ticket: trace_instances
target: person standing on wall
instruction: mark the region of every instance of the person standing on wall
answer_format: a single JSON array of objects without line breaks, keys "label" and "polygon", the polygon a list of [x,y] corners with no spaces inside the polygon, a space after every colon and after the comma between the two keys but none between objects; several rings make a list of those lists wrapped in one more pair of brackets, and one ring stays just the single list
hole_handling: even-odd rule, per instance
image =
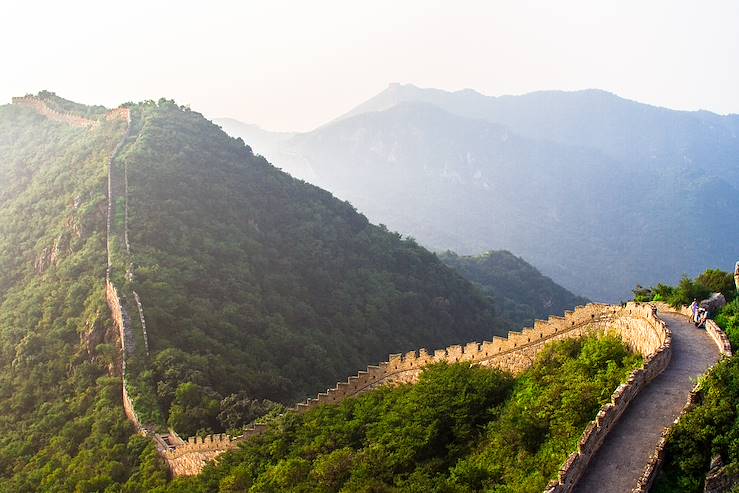
[{"label": "person standing on wall", "polygon": [[695,323],[698,319],[699,305],[697,299],[694,299],[692,303],[689,308],[691,312],[692,316],[691,320]]},{"label": "person standing on wall", "polygon": [[739,262],[736,262],[735,270],[734,272],[735,286],[738,293],[739,293]]}]

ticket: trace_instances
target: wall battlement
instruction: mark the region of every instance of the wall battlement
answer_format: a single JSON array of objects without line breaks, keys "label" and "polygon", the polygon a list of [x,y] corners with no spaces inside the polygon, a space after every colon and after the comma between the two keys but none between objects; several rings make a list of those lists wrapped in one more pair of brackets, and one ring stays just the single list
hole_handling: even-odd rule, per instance
[{"label": "wall battlement", "polygon": [[[136,412],[134,404],[127,391],[126,370],[126,357],[135,350],[135,341],[130,318],[122,302],[118,291],[111,278],[111,270],[112,266],[111,253],[112,220],[113,212],[113,188],[111,168],[116,157],[129,137],[131,129],[131,114],[129,108],[117,108],[106,115],[107,121],[122,120],[127,123],[127,128],[123,137],[116,145],[108,161],[109,172],[108,177],[108,200],[106,232],[107,265],[106,276],[106,300],[118,332],[121,349],[121,357],[120,370],[122,382],[122,398],[125,414],[134,427],[137,433],[144,435],[152,434],[141,422]],[[39,98],[23,98],[37,100]]]},{"label": "wall battlement", "polygon": [[[463,361],[502,369],[517,374],[530,367],[538,354],[547,343],[557,340],[576,338],[594,333],[614,332],[620,336],[631,350],[643,354],[646,365],[632,374],[627,384],[620,386],[613,395],[610,403],[603,407],[597,418],[588,428],[583,436],[578,452],[571,457],[560,472],[560,481],[550,487],[552,493],[569,492],[569,485],[574,483],[587,466],[589,459],[602,442],[606,434],[641,388],[668,365],[671,354],[670,330],[655,315],[651,306],[629,302],[625,307],[595,304],[579,307],[561,317],[551,317],[546,321],[536,321],[533,327],[524,329],[520,332],[510,332],[507,338],[494,337],[493,341],[471,342],[464,345],[455,345],[431,352],[424,348],[402,354],[391,354],[387,361],[371,366],[313,398],[299,404],[290,411],[301,412],[323,404],[333,404],[380,386],[416,382],[423,368],[438,361],[451,363]],[[221,436],[189,439],[187,443],[162,453],[174,476],[198,474],[206,463],[226,451],[234,448],[242,441],[262,433],[268,428],[264,425],[256,425],[240,436],[226,439]]]},{"label": "wall battlement", "polygon": [[[68,125],[79,128],[92,127],[99,125],[99,120],[88,118],[78,114],[70,112],[62,112],[53,108],[44,100],[36,96],[24,96],[22,97],[12,97],[12,104],[27,107],[32,109],[50,120],[68,124]],[[105,120],[110,121],[121,120],[130,123],[131,116],[128,108],[122,107],[111,110],[105,114]]]},{"label": "wall battlement", "polygon": [[[655,449],[650,456],[649,460],[645,466],[637,485],[631,493],[648,493],[665,458],[665,451],[672,427],[668,427],[663,431],[662,436]],[[733,356],[730,343],[726,334],[714,321],[709,319],[705,324],[705,329],[718,348],[722,358]],[[700,382],[695,385],[687,401],[679,416],[675,420],[673,424],[677,424],[681,418],[696,406],[700,389]],[[691,319],[692,313],[689,307],[685,306],[674,308],[664,302],[653,302],[659,311],[675,313]]]},{"label": "wall battlement", "polygon": [[301,412],[325,403],[336,403],[346,398],[382,385],[415,382],[425,366],[439,362],[455,363],[463,361],[497,368],[518,374],[530,367],[536,356],[546,344],[555,340],[580,337],[588,334],[610,330],[618,334],[632,351],[642,354],[645,358],[655,353],[666,341],[668,337],[662,324],[653,314],[650,306],[630,303],[624,307],[595,304],[579,307],[574,312],[566,312],[564,317],[551,317],[546,321],[537,320],[532,328],[526,328],[519,332],[509,332],[507,338],[494,337],[492,341],[472,342],[463,345],[454,345],[431,353],[425,348],[403,354],[391,354],[387,361],[371,366],[313,398],[296,405],[292,410]]},{"label": "wall battlement", "polygon": [[210,435],[203,437],[189,437],[188,441],[174,447],[170,447],[164,450],[160,450],[160,454],[166,462],[173,476],[186,476],[198,474],[206,464],[225,452],[237,448],[239,443],[252,437],[263,433],[268,427],[263,424],[255,424],[246,429],[242,435],[234,437],[223,434]]},{"label": "wall battlement", "polygon": [[104,116],[107,121],[112,121],[119,120],[124,121],[129,124],[131,123],[131,113],[129,108],[125,107],[121,107],[111,110]]},{"label": "wall battlement", "polygon": [[77,114],[69,112],[60,112],[52,108],[43,100],[34,96],[26,96],[22,97],[12,97],[12,103],[16,105],[28,107],[33,109],[50,120],[65,123],[74,127],[84,128],[93,126],[97,124],[96,120],[89,119]]}]

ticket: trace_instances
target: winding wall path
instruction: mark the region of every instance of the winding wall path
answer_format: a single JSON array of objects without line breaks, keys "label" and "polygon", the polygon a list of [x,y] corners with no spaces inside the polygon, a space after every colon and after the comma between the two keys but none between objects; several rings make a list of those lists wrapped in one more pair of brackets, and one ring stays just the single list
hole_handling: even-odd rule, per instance
[{"label": "winding wall path", "polygon": [[[716,325],[709,323],[709,332],[694,328],[683,314],[661,312],[658,320],[649,306],[630,304],[624,307],[589,305],[544,322],[538,320],[532,329],[509,333],[509,338],[446,348],[430,354],[423,349],[402,355],[392,355],[388,361],[369,368],[295,408],[299,412],[326,403],[334,403],[381,385],[415,381],[425,365],[440,361],[463,361],[502,368],[516,373],[528,367],[545,344],[556,339],[576,337],[595,331],[615,330],[633,350],[645,355],[645,369],[634,371],[628,383],[619,387],[583,435],[577,451],[571,455],[561,470],[559,480],[548,488],[547,492],[620,493],[647,491],[654,471],[659,467],[664,430],[672,425],[690,401],[696,378],[706,372],[723,354],[732,354],[728,342]],[[127,344],[126,316],[110,277],[110,246],[114,184],[112,178],[113,162],[131,132],[131,113],[126,107],[108,112],[106,119],[124,119],[127,123],[126,134],[116,147],[110,159],[108,219],[108,270],[106,280],[109,305],[121,334],[124,409],[139,431],[156,440],[157,448],[175,476],[197,474],[205,464],[224,452],[236,447],[238,442],[265,431],[263,425],[252,426],[240,438],[214,434],[205,438],[193,437],[184,443],[175,435],[161,436],[144,429],[139,422],[125,388],[125,355],[131,344]],[[51,119],[82,127],[93,127],[98,123],[78,116],[55,112],[36,98],[14,98],[13,103],[30,107]],[[138,297],[135,293],[145,337],[145,322]],[[125,248],[130,255],[127,231],[127,208],[126,204]]]},{"label": "winding wall path", "polygon": [[706,331],[695,327],[682,315],[660,312],[659,317],[666,322],[672,333],[673,354],[669,366],[635,397],[616,425],[610,432],[577,485],[574,491],[580,493],[628,493],[638,486],[645,464],[649,463],[650,457],[659,444],[664,429],[672,425],[687,403],[697,378],[716,362],[720,356],[719,349]]}]

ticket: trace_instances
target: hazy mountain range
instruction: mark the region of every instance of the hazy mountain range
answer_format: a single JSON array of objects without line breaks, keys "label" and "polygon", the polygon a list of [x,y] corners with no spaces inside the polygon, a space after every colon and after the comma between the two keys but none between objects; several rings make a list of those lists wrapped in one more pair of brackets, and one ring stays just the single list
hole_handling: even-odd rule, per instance
[{"label": "hazy mountain range", "polygon": [[351,202],[371,219],[414,237],[429,248],[475,254],[491,249],[507,249],[527,259],[566,288],[594,299],[612,301],[626,298],[634,285],[677,280],[688,268],[691,275],[709,266],[733,265],[737,252],[730,246],[739,239],[739,224],[731,216],[739,204],[739,116],[670,110],[630,101],[603,91],[546,91],[517,96],[488,97],[471,90],[452,92],[393,84],[384,91],[331,122],[305,134],[269,134],[260,129],[218,121],[229,132],[240,137],[280,168],[325,188]]}]

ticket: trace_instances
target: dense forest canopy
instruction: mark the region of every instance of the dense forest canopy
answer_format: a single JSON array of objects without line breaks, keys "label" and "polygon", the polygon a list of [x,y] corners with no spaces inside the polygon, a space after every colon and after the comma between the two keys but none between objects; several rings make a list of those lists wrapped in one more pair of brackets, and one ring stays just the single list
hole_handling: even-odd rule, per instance
[{"label": "dense forest canopy", "polygon": [[716,269],[709,269],[693,279],[684,276],[677,286],[661,284],[651,288],[637,286],[634,291],[635,299],[645,301],[666,301],[674,306],[687,305],[694,299],[700,300],[717,291],[723,294],[728,303],[713,315],[714,320],[727,334],[735,355],[720,362],[701,382],[698,405],[676,424],[667,444],[665,463],[653,489],[654,493],[699,493],[704,491],[704,481],[712,459],[717,457],[733,471],[739,471],[739,409],[736,405],[739,400],[739,357],[735,354],[739,348],[739,301],[732,273]]},{"label": "dense forest canopy", "polygon": [[[116,166],[128,172],[131,257],[114,257],[116,281],[140,292],[147,320],[151,355],[128,362],[132,396],[182,433],[234,430],[271,409],[275,402],[289,403],[322,389],[393,352],[486,339],[510,329],[494,311],[495,301],[412,240],[371,224],[349,204],[277,170],[199,115],[166,100],[129,105],[134,116],[133,134],[120,151]],[[92,128],[76,128],[48,120],[28,107],[0,106],[0,432],[6,438],[0,446],[0,491],[147,491],[166,480],[166,471],[150,443],[134,434],[122,411],[117,334],[105,302],[107,181],[109,158],[126,131],[125,121],[104,121]],[[56,109],[98,118],[102,107],[84,107],[45,92],[38,95]],[[124,279],[117,262],[133,260],[133,281]],[[123,223],[122,201],[115,206],[114,229]],[[121,252],[120,239],[113,237],[113,252]]]},{"label": "dense forest canopy", "polygon": [[534,267],[521,258],[507,251],[492,251],[476,256],[462,256],[448,251],[438,256],[444,263],[458,272],[465,278],[479,285],[483,291],[494,299],[497,312],[500,316],[509,321],[511,326],[516,327],[531,326],[536,319],[546,320],[551,314],[561,316],[565,310],[570,310],[577,306],[587,304],[587,299],[573,294],[542,274]]},{"label": "dense forest canopy", "polygon": [[[138,351],[127,363],[128,388],[142,416],[159,416],[161,427],[171,426],[183,434],[239,430],[250,420],[322,389],[393,352],[487,339],[511,329],[495,310],[498,296],[512,299],[527,291],[512,279],[508,292],[503,281],[494,290],[473,285],[413,240],[371,224],[349,204],[276,169],[196,113],[167,100],[128,105],[134,117],[132,133],[125,141],[126,122],[113,119],[85,129],[50,121],[28,107],[0,105],[0,435],[0,491],[121,492],[134,493],[169,489],[166,469],[151,441],[137,435],[122,411],[119,340],[105,300],[107,190],[109,159],[120,141],[124,143],[114,163],[115,179],[128,176],[127,197],[115,197],[111,247],[114,279],[125,298],[134,289],[142,296],[151,354]],[[380,480],[387,486],[438,476],[444,484],[545,481],[577,438],[584,423],[636,361],[617,344],[591,341],[566,345],[550,354],[566,374],[559,382],[534,373],[513,383],[507,376],[470,368],[436,369],[428,378],[430,388],[383,390],[367,398],[368,409],[387,410],[397,402],[399,413],[373,417],[387,430],[399,416],[417,414],[416,431],[438,412],[429,406],[431,393],[479,388],[461,402],[449,401],[460,413],[452,436],[440,436],[416,472],[407,460],[419,451],[411,428],[395,445],[396,461],[365,463],[385,470]],[[517,478],[512,465],[497,467],[497,428],[522,412],[516,405],[535,395],[554,397],[572,391],[582,413],[569,417],[566,436],[546,433],[558,418],[540,412],[534,425],[543,440],[528,448],[530,470]],[[342,406],[302,417],[290,415],[278,419],[309,439],[310,430],[297,425],[333,418]],[[100,116],[99,108],[80,107],[48,93],[40,95],[66,111]],[[328,475],[343,453],[364,458],[363,444],[346,443],[324,465]],[[244,459],[239,451],[219,472],[225,485],[242,477],[229,466]],[[121,245],[127,202],[131,256]],[[312,458],[289,455],[303,472]],[[536,313],[536,308],[516,307],[523,314]],[[384,431],[378,444],[393,437]],[[516,431],[529,441],[527,428]],[[524,406],[544,405],[539,399]]]},{"label": "dense forest canopy", "polygon": [[226,429],[217,417],[222,410],[217,403],[234,395],[290,403],[323,389],[372,362],[384,360],[388,353],[490,338],[507,330],[494,314],[493,301],[412,240],[373,225],[351,207],[322,190],[284,174],[199,115],[164,100],[157,105],[144,105],[135,109],[142,119],[137,139],[122,152],[121,159],[128,167],[130,240],[134,258],[134,287],[143,299],[152,354],[150,380],[165,415],[175,408],[177,416],[168,422],[183,433]]},{"label": "dense forest canopy", "polygon": [[532,368],[517,378],[496,370],[462,363],[433,365],[424,370],[417,384],[382,388],[335,405],[321,406],[301,415],[291,414],[277,420],[268,433],[245,443],[240,450],[226,455],[195,478],[174,481],[164,492],[266,492],[281,491],[304,492],[470,492],[475,491],[540,493],[575,447],[584,429],[616,387],[641,362],[640,357],[630,354],[618,338],[606,337],[554,342],[541,352]]},{"label": "dense forest canopy", "polygon": [[148,441],[134,434],[122,411],[120,378],[110,376],[117,360],[115,334],[104,295],[107,160],[125,129],[121,122],[106,122],[94,129],[80,129],[47,120],[30,109],[16,106],[0,106],[0,436],[0,492],[96,492],[128,483],[130,492],[144,491],[166,479],[166,472]]}]

